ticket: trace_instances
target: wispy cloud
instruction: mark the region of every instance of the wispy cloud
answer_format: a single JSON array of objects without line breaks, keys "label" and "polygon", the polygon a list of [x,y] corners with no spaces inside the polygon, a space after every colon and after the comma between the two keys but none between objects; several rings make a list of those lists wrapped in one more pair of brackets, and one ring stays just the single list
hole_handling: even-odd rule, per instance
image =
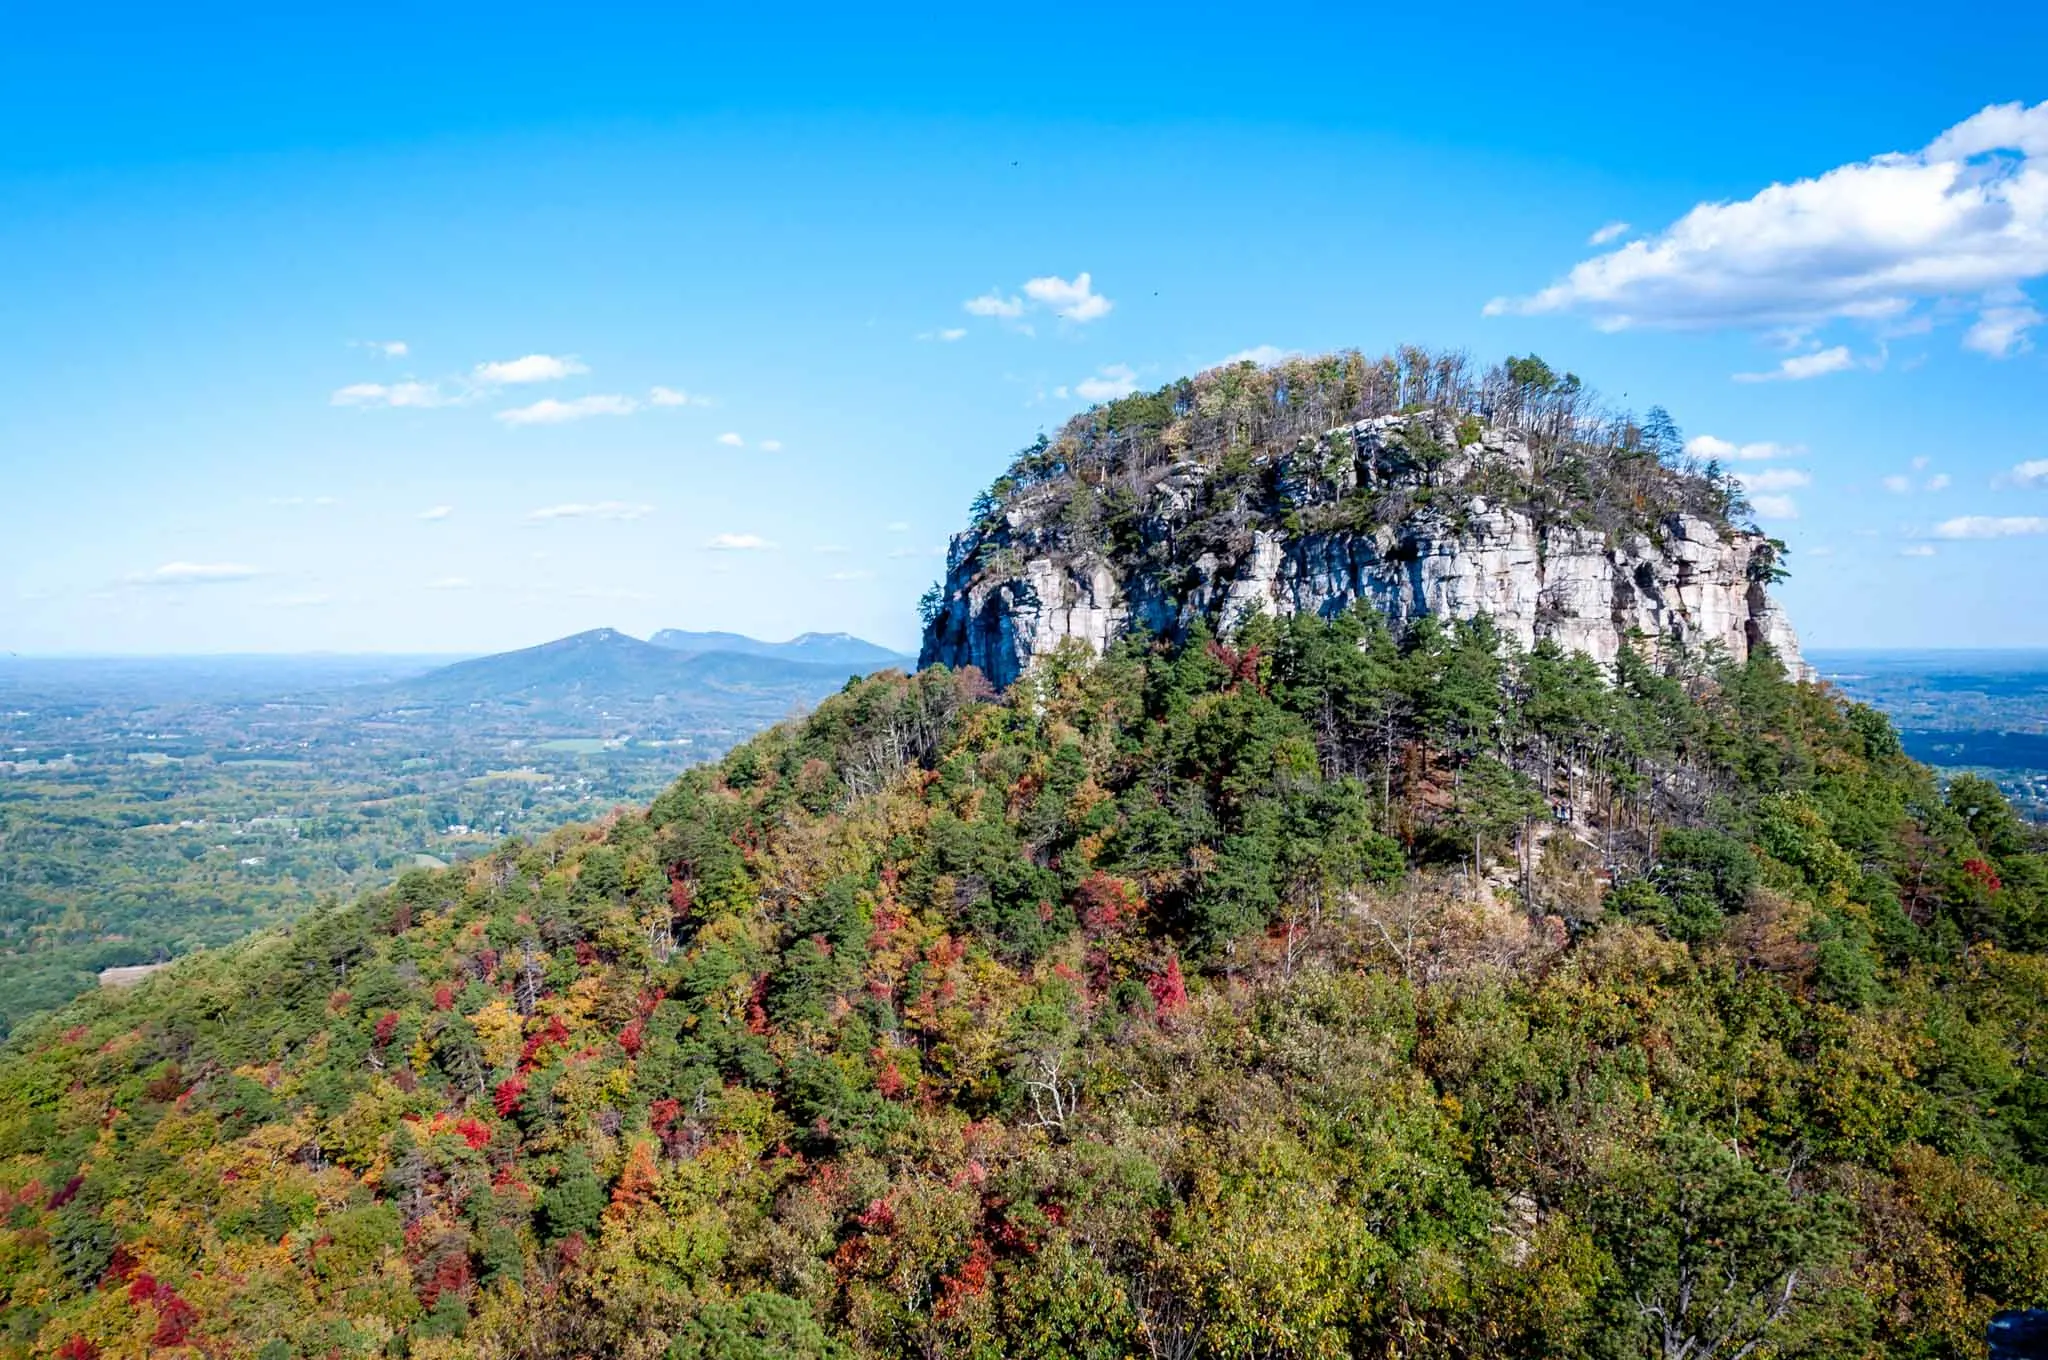
[{"label": "wispy cloud", "polygon": [[306,496],[295,495],[291,496],[273,496],[268,499],[268,504],[279,507],[307,507],[324,508],[340,504],[338,498],[329,495]]},{"label": "wispy cloud", "polygon": [[1900,549],[1899,555],[1908,558],[1931,558],[1937,555],[1937,550],[1933,545],[1925,544],[1911,544]]},{"label": "wispy cloud", "polygon": [[829,573],[825,579],[834,582],[846,582],[863,581],[871,579],[875,576],[872,571],[864,569],[845,569]]},{"label": "wispy cloud", "polygon": [[438,384],[415,381],[405,381],[393,384],[365,382],[348,385],[335,391],[329,401],[336,406],[405,408],[426,409],[459,404],[464,398],[462,394],[447,391]]},{"label": "wispy cloud", "polygon": [[1770,520],[1792,520],[1798,518],[1798,509],[1795,499],[1788,495],[1760,494],[1749,497],[1751,507],[1760,518]]},{"label": "wispy cloud", "polygon": [[1612,221],[1595,230],[1587,239],[1587,245],[1596,247],[1606,245],[1627,234],[1630,229],[1630,224],[1624,221]]},{"label": "wispy cloud", "polygon": [[1750,472],[1739,472],[1735,475],[1747,492],[1779,492],[1806,487],[1811,484],[1811,475],[1803,470],[1791,468],[1769,468]]},{"label": "wispy cloud", "polygon": [[773,439],[765,439],[758,442],[756,446],[759,450],[772,453],[781,451],[784,447],[781,441]]},{"label": "wispy cloud", "polygon": [[417,518],[424,521],[440,521],[450,518],[454,512],[454,507],[447,505],[436,505],[418,513]]},{"label": "wispy cloud", "polygon": [[705,548],[716,551],[771,551],[776,548],[776,544],[756,534],[727,532],[715,535],[704,544]]},{"label": "wispy cloud", "polygon": [[1952,540],[1984,540],[2048,534],[2048,517],[2032,516],[1994,516],[1977,515],[1952,518],[1934,526],[1933,535],[1938,538]]},{"label": "wispy cloud", "polygon": [[641,519],[654,512],[655,507],[645,504],[614,501],[587,503],[571,502],[534,510],[527,517],[528,521],[541,522],[569,519],[595,519],[613,521],[629,521]]},{"label": "wispy cloud", "polygon": [[426,589],[440,591],[465,590],[473,588],[473,583],[470,578],[462,576],[445,576],[431,581],[426,584]]},{"label": "wispy cloud", "polygon": [[[1917,480],[1915,476],[1903,474],[1886,475],[1880,479],[1882,487],[1890,493],[1900,495],[1909,494],[1917,490],[1928,493],[1935,493],[1947,489],[1953,482],[1947,473],[1937,473]],[[1912,459],[1911,466],[1915,474],[1925,471],[1930,461],[1926,457]]]},{"label": "wispy cloud", "polygon": [[844,554],[850,551],[846,546],[835,544],[821,544],[816,546],[811,550],[815,553],[825,555],[837,555]]},{"label": "wispy cloud", "polygon": [[1794,456],[1804,452],[1803,447],[1769,442],[1755,442],[1739,444],[1710,435],[1700,435],[1686,441],[1685,452],[1695,458],[1706,460],[1717,460],[1724,463],[1739,461],[1762,461]]},{"label": "wispy cloud", "polygon": [[714,404],[710,398],[700,394],[691,393],[684,390],[657,385],[650,389],[648,404],[655,407],[675,407],[692,406],[707,407]]},{"label": "wispy cloud", "polygon": [[474,370],[476,381],[493,386],[513,385],[556,380],[588,373],[589,368],[574,356],[558,356],[536,353],[509,360],[479,363]]},{"label": "wispy cloud", "polygon": [[1131,395],[1137,388],[1136,372],[1125,364],[1113,364],[1101,367],[1096,374],[1082,380],[1074,385],[1074,393],[1085,401],[1100,402]]},{"label": "wispy cloud", "polygon": [[1856,362],[1848,346],[1839,345],[1809,353],[1786,357],[1776,369],[1760,372],[1745,372],[1732,375],[1735,381],[1749,383],[1777,381],[1804,381],[1853,368]]},{"label": "wispy cloud", "polygon": [[251,580],[268,574],[261,568],[243,563],[225,562],[202,563],[186,561],[173,561],[151,570],[133,573],[127,579],[130,583],[152,585],[198,585],[230,583]]},{"label": "wispy cloud", "polygon": [[2016,465],[2001,480],[2009,482],[2014,485],[2030,488],[2048,488],[2048,458],[2023,461]]},{"label": "wispy cloud", "polygon": [[561,424],[596,416],[622,416],[632,414],[640,405],[632,398],[618,394],[599,394],[565,400],[546,398],[525,406],[498,411],[495,418],[504,423],[515,426]]},{"label": "wispy cloud", "polygon": [[[942,343],[953,343],[965,338],[968,333],[965,328],[953,327],[919,333],[916,338],[921,341],[934,341]],[[974,311],[974,303],[981,300],[970,300],[969,310]],[[1021,300],[1014,300],[1021,311]]]},{"label": "wispy cloud", "polygon": [[1840,320],[1894,332],[1926,303],[1938,311],[1979,311],[1965,344],[1997,357],[2015,353],[2042,316],[2017,293],[2022,284],[2048,274],[2048,103],[1988,106],[1916,151],[1876,155],[1804,180],[1774,184],[1738,201],[1700,203],[1665,230],[1587,259],[1554,284],[1526,297],[1494,299],[1487,314],[1581,313],[1605,330],[1641,327],[1812,327]]},{"label": "wispy cloud", "polygon": [[331,594],[321,593],[307,593],[273,597],[263,602],[268,606],[282,608],[314,608],[327,606],[334,602],[334,598]]},{"label": "wispy cloud", "polygon": [[367,349],[391,358],[405,357],[409,352],[409,345],[404,340],[390,340],[386,341],[353,341],[349,342],[352,347]]},{"label": "wispy cloud", "polygon": [[1300,354],[1295,350],[1289,350],[1270,344],[1261,344],[1229,354],[1219,361],[1218,366],[1225,367],[1248,362],[1264,368]]},{"label": "wispy cloud", "polygon": [[1029,312],[1048,312],[1060,320],[1082,325],[1107,315],[1115,306],[1112,301],[1094,290],[1091,273],[1083,271],[1070,280],[1054,274],[1026,280],[1019,293],[1005,294],[998,289],[969,299],[962,306],[970,315],[1018,323]]},{"label": "wispy cloud", "polygon": [[727,431],[717,436],[716,442],[725,446],[738,448],[744,446],[744,439],[736,432]]}]

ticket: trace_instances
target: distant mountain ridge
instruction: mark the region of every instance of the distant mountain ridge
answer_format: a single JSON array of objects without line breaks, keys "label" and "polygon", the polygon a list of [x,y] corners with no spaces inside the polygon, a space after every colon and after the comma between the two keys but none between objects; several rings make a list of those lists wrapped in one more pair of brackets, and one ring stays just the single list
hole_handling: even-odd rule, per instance
[{"label": "distant mountain ridge", "polygon": [[838,688],[851,675],[902,664],[906,658],[847,635],[808,634],[789,643],[769,644],[732,633],[687,634],[672,630],[656,635],[684,638],[684,644],[656,644],[606,626],[530,647],[461,661],[397,683],[390,688],[410,698],[446,702],[584,699],[646,700],[667,697],[684,698],[733,689],[815,692],[819,697]]},{"label": "distant mountain ridge", "polygon": [[850,665],[870,669],[909,662],[914,658],[843,632],[807,632],[785,642],[768,642],[729,632],[662,629],[648,640],[653,646],[686,653],[698,653],[718,651],[832,665]]}]

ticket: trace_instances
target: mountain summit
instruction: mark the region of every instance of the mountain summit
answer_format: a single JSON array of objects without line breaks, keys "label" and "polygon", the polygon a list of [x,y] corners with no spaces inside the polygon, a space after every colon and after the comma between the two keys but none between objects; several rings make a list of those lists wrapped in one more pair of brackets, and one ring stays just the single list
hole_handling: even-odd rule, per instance
[{"label": "mountain summit", "polygon": [[1356,353],[1225,367],[1087,412],[1022,454],[976,506],[974,523],[954,539],[945,582],[928,601],[922,661],[975,666],[1005,685],[1065,639],[1079,639],[1096,653],[1130,630],[1183,638],[1198,622],[1227,634],[1252,613],[1333,615],[1364,602],[1401,629],[1426,614],[1449,620],[1486,615],[1524,651],[1545,639],[1609,665],[1629,641],[1648,651],[1719,649],[1738,661],[1766,643],[1795,674],[1804,673],[1795,634],[1768,590],[1781,571],[1783,547],[1745,522],[1747,508],[1733,479],[1685,458],[1676,430],[1660,415],[1640,423],[1596,410],[1577,379],[1525,358],[1477,375],[1459,358],[1410,350],[1375,363]]}]

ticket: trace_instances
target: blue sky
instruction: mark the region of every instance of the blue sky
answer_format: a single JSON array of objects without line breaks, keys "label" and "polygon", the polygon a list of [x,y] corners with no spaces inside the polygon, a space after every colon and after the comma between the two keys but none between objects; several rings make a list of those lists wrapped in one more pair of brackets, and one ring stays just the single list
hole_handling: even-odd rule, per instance
[{"label": "blue sky", "polygon": [[295,9],[211,6],[17,15],[0,61],[0,411],[0,651],[495,650],[595,626],[851,631],[906,647],[945,538],[1012,451],[1105,391],[1156,384],[1246,350],[1458,346],[1485,360],[1534,350],[1628,408],[1663,403],[1702,447],[1730,452],[1796,553],[1787,599],[1803,636],[1817,646],[2048,646],[2048,172],[2048,15],[2034,5],[1902,9],[1731,4],[1685,15],[1476,5],[1456,12],[1035,7],[1010,19],[938,9],[876,17],[787,5],[768,22],[727,10]]}]

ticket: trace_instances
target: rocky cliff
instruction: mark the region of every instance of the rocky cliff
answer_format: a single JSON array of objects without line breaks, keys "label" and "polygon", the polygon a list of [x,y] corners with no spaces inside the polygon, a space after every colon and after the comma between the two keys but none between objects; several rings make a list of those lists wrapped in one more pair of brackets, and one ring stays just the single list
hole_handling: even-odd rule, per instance
[{"label": "rocky cliff", "polygon": [[[1529,402],[1487,419],[1454,405],[1379,414],[1290,438],[1285,428],[1230,436],[1221,454],[1171,430],[1199,415],[1207,374],[1171,397],[1150,442],[1108,428],[1098,412],[1030,452],[982,505],[978,523],[954,539],[943,584],[929,598],[921,662],[976,666],[998,685],[1010,684],[1040,656],[1072,637],[1098,652],[1132,628],[1180,637],[1200,619],[1226,634],[1251,612],[1333,614],[1364,601],[1401,628],[1426,613],[1460,620],[1484,613],[1524,649],[1546,639],[1609,664],[1629,640],[1650,653],[1717,647],[1738,660],[1767,643],[1794,674],[1807,674],[1790,624],[1769,591],[1783,547],[1730,515],[1742,509],[1726,479],[1681,466],[1624,429],[1532,420]],[[1287,374],[1239,373],[1238,406],[1288,399]]]}]

